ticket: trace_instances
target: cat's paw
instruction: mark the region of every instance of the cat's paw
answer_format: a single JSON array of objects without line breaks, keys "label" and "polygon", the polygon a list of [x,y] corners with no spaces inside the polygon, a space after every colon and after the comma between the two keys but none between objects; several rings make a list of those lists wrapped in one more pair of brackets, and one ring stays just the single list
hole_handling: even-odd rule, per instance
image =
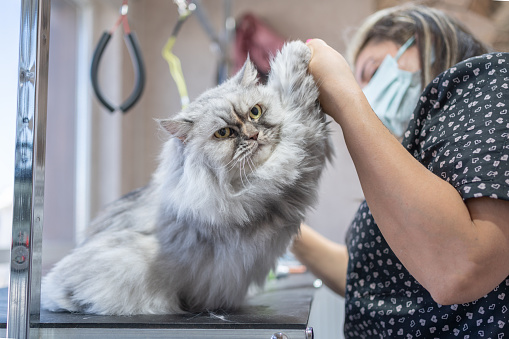
[{"label": "cat's paw", "polygon": [[304,42],[297,40],[295,41],[287,42],[283,47],[280,52],[275,58],[273,67],[275,66],[277,67],[282,65],[280,64],[284,64],[286,69],[292,73],[297,76],[305,76],[307,72],[308,65],[312,54],[310,49]]},{"label": "cat's paw", "polygon": [[271,62],[271,74],[280,77],[284,77],[295,80],[306,75],[308,66],[311,56],[311,51],[307,45],[301,41],[297,40],[285,43],[281,50]]},{"label": "cat's paw", "polygon": [[281,94],[282,102],[290,107],[298,107],[302,105],[311,109],[318,97],[318,90],[313,78],[308,72],[308,65],[312,53],[308,46],[301,41],[293,41],[285,44],[282,49],[274,59],[271,64],[271,72],[269,76],[268,85]]},{"label": "cat's paw", "polygon": [[296,41],[287,42],[283,47],[281,51],[281,55],[282,55],[284,59],[294,59],[296,63],[300,63],[298,61],[307,65],[308,64],[312,54],[310,48],[303,42],[299,40],[294,40]]}]

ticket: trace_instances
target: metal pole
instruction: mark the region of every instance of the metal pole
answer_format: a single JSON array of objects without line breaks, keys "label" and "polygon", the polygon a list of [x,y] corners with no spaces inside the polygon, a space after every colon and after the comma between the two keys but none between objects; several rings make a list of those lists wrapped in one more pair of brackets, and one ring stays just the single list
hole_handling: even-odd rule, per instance
[{"label": "metal pole", "polygon": [[50,0],[21,0],[21,11],[17,118],[16,131],[14,196],[11,254],[11,263],[7,324],[7,334],[9,338],[24,339],[30,337],[30,324],[39,320],[43,212],[47,99],[49,43]]}]

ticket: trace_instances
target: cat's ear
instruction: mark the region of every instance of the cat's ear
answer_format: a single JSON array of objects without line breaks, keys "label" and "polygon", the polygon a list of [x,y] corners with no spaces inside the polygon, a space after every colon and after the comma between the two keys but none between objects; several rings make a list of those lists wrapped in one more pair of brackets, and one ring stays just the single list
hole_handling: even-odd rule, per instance
[{"label": "cat's ear", "polygon": [[173,136],[179,139],[184,142],[186,141],[188,134],[191,129],[193,125],[192,121],[184,119],[177,118],[170,119],[163,119],[157,120],[160,126],[163,128]]},{"label": "cat's ear", "polygon": [[240,71],[232,78],[233,81],[242,86],[246,87],[257,83],[258,79],[257,81],[258,72],[255,66],[251,61],[249,55]]}]

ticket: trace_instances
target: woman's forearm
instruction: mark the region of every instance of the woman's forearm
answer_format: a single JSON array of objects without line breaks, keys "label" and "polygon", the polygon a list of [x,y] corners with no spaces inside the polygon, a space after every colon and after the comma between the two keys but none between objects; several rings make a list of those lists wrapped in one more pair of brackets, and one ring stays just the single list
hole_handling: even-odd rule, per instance
[{"label": "woman's forearm", "polygon": [[[508,202],[488,198],[472,199],[466,204],[454,187],[431,172],[416,160],[385,128],[371,110],[367,102],[362,102],[363,96],[359,93],[360,100],[352,110],[359,118],[353,119],[343,118],[342,124],[345,141],[353,160],[369,207],[384,237],[393,251],[408,270],[433,296],[441,304],[461,303],[478,299],[493,289],[509,274],[508,247]],[[484,211],[493,210],[491,215]]]},{"label": "woman's forearm", "polygon": [[313,274],[319,278],[332,290],[342,296],[346,295],[345,294],[346,276],[348,257],[346,246],[333,242],[321,235],[305,224],[302,224],[299,236],[295,239],[291,249],[294,254]]}]

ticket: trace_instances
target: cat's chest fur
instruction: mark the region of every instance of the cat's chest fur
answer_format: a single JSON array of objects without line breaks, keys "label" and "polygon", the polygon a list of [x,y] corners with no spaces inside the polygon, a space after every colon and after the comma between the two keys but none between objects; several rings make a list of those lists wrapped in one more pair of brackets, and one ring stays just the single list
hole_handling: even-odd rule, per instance
[{"label": "cat's chest fur", "polygon": [[[208,225],[208,229],[204,230],[195,228],[193,223],[180,222],[176,227],[165,227],[159,234],[161,238],[160,249],[154,262],[154,276],[161,278],[165,281],[172,281],[178,292],[177,297],[181,308],[190,311],[200,311],[204,309],[230,309],[242,301],[249,287],[253,282],[262,285],[269,271],[274,265],[274,259],[284,254],[291,237],[298,231],[298,223],[286,224],[277,218],[270,218],[270,220],[243,226],[248,229],[231,229],[226,231],[219,225]],[[281,227],[274,231],[274,221]]]}]

